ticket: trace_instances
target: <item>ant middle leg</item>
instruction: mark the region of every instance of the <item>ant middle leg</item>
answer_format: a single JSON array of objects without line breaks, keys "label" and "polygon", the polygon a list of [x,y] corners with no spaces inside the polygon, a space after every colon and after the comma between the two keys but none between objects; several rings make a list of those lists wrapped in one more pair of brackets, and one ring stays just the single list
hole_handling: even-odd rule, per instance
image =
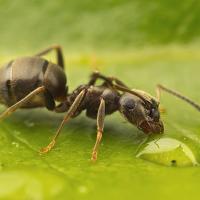
[{"label": "ant middle leg", "polygon": [[47,54],[53,50],[55,50],[57,55],[57,63],[63,70],[64,68],[64,58],[61,46],[58,45],[54,45],[36,54],[35,56],[39,56],[39,57]]},{"label": "ant middle leg", "polygon": [[104,80],[107,84],[112,85],[113,85],[113,81],[114,82],[119,85],[124,87],[128,88],[122,81],[115,77],[111,77],[105,76],[99,72],[98,71],[94,71],[91,75],[90,79],[88,84],[90,85],[94,85],[98,79]]},{"label": "ant middle leg", "polygon": [[91,75],[91,78],[89,82],[88,81],[88,85],[94,85],[96,83],[97,79],[101,79],[105,81],[105,83],[107,83],[109,87],[117,91],[120,91],[129,93],[139,97],[140,98],[145,102],[146,102],[145,98],[137,92],[133,90],[132,90],[123,83],[122,81],[115,77],[108,77],[101,74],[101,73],[97,71],[95,72]]},{"label": "ant middle leg", "polygon": [[45,147],[40,150],[40,153],[46,153],[50,151],[54,146],[59,135],[65,123],[67,123],[76,112],[82,101],[85,96],[87,90],[85,89],[83,89],[76,98],[71,106],[67,112],[67,113],[64,118],[56,132],[56,133],[53,137],[50,143]]},{"label": "ant middle leg", "polygon": [[22,99],[13,105],[8,108],[7,109],[7,110],[3,112],[0,116],[0,120],[1,120],[7,117],[14,112],[24,104],[28,102],[30,99],[38,94],[43,93],[45,92],[45,88],[46,87],[42,86],[35,89],[35,90],[31,92],[26,96]]},{"label": "ant middle leg", "polygon": [[93,149],[92,154],[91,160],[94,161],[98,160],[97,159],[97,156],[99,147],[102,137],[104,127],[105,111],[105,101],[102,97],[98,111],[97,118],[97,133],[96,142]]}]

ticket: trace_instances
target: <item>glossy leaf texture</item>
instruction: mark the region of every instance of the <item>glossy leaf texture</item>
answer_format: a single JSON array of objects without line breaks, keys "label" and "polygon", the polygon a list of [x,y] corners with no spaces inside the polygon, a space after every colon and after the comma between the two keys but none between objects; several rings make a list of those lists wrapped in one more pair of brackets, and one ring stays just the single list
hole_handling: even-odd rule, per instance
[{"label": "glossy leaf texture", "polygon": [[[125,121],[119,113],[106,117],[105,129],[98,159],[96,163],[91,163],[90,158],[96,135],[96,121],[85,117],[85,113],[66,124],[54,149],[46,155],[39,155],[38,150],[49,142],[65,114],[56,114],[43,109],[19,110],[8,118],[1,122],[0,131],[0,199],[66,199],[66,196],[70,199],[108,199],[112,198],[121,199],[144,199],[148,198],[159,199],[161,195],[166,199],[174,199],[179,198],[183,199],[192,198],[198,194],[200,151],[200,123],[199,112],[184,102],[163,92],[161,99],[161,105],[167,111],[161,116],[165,126],[165,131],[163,135],[149,137],[148,141],[143,133]],[[96,67],[89,65],[94,55],[78,56],[73,56],[70,63],[66,58],[68,80],[70,91],[79,85],[86,82],[91,71],[97,68],[106,75],[119,77],[128,85],[133,88],[141,89],[155,96],[155,84],[160,83],[176,90],[190,97],[198,102],[200,98],[199,90],[199,70],[200,54],[198,50],[193,48],[189,50],[178,47],[174,48],[158,48],[134,51],[129,53],[113,54],[97,54],[96,59]],[[2,105],[1,112],[5,109]]]}]

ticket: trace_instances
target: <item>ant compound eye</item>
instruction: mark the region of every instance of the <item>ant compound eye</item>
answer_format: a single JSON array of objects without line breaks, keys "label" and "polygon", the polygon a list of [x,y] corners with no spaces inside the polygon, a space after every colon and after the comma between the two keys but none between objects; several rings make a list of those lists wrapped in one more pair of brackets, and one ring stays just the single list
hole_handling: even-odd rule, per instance
[{"label": "ant compound eye", "polygon": [[155,111],[155,109],[153,107],[151,110],[151,114],[152,116]]},{"label": "ant compound eye", "polygon": [[150,117],[154,119],[156,121],[158,121],[160,117],[159,111],[157,109],[153,108],[152,108],[150,112]]}]

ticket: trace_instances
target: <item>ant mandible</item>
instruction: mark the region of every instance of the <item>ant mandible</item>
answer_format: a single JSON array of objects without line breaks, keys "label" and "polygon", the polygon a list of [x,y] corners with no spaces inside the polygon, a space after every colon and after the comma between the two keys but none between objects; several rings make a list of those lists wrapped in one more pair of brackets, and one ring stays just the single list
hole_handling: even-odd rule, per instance
[{"label": "ant mandible", "polygon": [[[8,106],[7,110],[0,115],[0,120],[10,115],[19,108],[28,108],[45,107],[49,110],[59,113],[63,112],[67,112],[56,133],[47,147],[41,149],[39,153],[46,153],[52,149],[56,142],[56,140],[64,125],[66,123],[72,118],[76,117],[84,110],[86,110],[86,115],[91,118],[97,119],[97,133],[96,142],[93,149],[91,158],[94,162],[97,158],[97,153],[103,132],[105,115],[109,115],[116,111],[119,111],[127,121],[134,125],[145,133],[147,134],[154,133],[164,133],[164,127],[160,118],[159,103],[161,90],[165,91],[189,103],[200,111],[200,106],[188,98],[180,94],[161,85],[157,85],[157,98],[155,98],[143,91],[129,88],[120,80],[118,78],[105,76],[98,72],[93,72],[88,83],[80,86],[71,93],[68,93],[67,79],[64,70],[64,62],[62,50],[60,46],[55,45],[48,48],[32,57],[24,57],[13,60],[3,66],[0,70],[0,74],[1,78],[0,83],[0,103]],[[40,57],[55,49],[57,56],[57,63],[52,63]],[[95,85],[98,79],[102,79],[103,83],[99,85]],[[60,102],[57,106],[55,102]]]}]

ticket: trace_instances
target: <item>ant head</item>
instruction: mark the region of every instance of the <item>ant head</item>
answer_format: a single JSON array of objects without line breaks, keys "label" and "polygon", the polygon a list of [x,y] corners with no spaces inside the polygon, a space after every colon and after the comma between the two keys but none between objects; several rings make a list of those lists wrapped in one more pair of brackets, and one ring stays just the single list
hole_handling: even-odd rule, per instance
[{"label": "ant head", "polygon": [[[159,106],[159,102],[157,102],[155,98],[152,97],[148,94],[142,91],[138,90],[133,91],[138,93],[138,96],[132,94],[126,93],[121,96],[119,103],[120,104],[119,109],[123,116],[131,123],[137,126],[137,128],[141,130],[145,133],[163,133],[164,129],[163,123],[160,119]],[[141,96],[142,98],[138,97]]]}]

